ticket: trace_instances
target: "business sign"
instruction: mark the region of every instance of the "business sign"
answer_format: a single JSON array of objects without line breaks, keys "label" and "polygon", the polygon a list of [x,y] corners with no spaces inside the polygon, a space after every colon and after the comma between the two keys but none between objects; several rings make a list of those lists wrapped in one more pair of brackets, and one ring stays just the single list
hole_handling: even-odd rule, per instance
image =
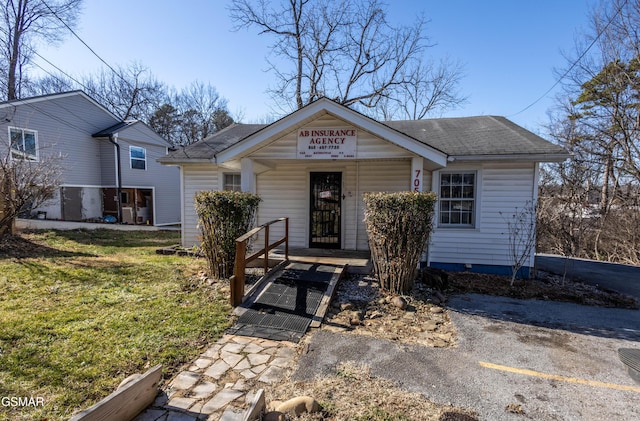
[{"label": "business sign", "polygon": [[298,159],[352,159],[356,158],[357,143],[357,130],[353,128],[345,127],[341,128],[304,128],[298,130],[297,155]]}]

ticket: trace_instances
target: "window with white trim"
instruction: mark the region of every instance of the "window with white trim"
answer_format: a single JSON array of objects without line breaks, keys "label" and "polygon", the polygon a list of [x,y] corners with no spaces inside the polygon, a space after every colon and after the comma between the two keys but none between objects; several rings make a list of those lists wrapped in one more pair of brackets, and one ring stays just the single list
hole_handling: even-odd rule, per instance
[{"label": "window with white trim", "polygon": [[130,165],[132,169],[137,169],[146,170],[146,150],[143,148],[135,146],[130,146]]},{"label": "window with white trim", "polygon": [[223,190],[230,191],[241,191],[241,173],[225,173],[223,179]]},{"label": "window with white trim", "polygon": [[38,160],[37,147],[37,131],[13,127],[9,127],[9,136],[11,140],[11,154],[12,158],[21,158],[31,160]]},{"label": "window with white trim", "polygon": [[439,221],[439,226],[452,227],[475,227],[476,198],[476,172],[447,172],[440,174]]}]

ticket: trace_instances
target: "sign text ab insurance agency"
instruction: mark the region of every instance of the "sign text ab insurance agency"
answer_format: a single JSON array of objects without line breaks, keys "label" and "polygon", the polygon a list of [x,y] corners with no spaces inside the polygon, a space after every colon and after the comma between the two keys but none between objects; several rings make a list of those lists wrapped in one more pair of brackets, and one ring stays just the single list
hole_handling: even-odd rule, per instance
[{"label": "sign text ab insurance agency", "polygon": [[298,130],[297,157],[301,159],[353,159],[356,157],[357,129],[347,127],[345,128],[304,128]]}]

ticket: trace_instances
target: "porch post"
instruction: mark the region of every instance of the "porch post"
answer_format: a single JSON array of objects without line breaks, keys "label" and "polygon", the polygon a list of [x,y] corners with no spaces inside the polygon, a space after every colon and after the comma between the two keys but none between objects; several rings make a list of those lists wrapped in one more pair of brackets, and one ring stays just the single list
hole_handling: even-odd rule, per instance
[{"label": "porch post", "polygon": [[423,157],[418,156],[412,158],[411,165],[411,190],[417,192],[423,192]]},{"label": "porch post", "polygon": [[255,177],[254,168],[254,163],[252,159],[248,158],[241,158],[241,191],[245,192],[256,193]]}]

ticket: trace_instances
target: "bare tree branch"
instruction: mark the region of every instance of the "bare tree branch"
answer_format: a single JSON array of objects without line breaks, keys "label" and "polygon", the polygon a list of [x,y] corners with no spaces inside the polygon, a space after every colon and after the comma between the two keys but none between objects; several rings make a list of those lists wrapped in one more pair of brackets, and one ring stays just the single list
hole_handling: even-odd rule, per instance
[{"label": "bare tree branch", "polygon": [[[388,107],[392,105],[402,111],[400,93],[412,90],[411,85],[428,83],[432,88],[420,87],[420,92],[435,97],[427,99],[422,111],[413,114],[423,116],[434,110],[460,103],[464,100],[454,89],[462,76],[458,69],[438,68],[440,74],[426,75],[420,70],[421,63],[427,64],[424,54],[429,47],[424,31],[425,20],[420,16],[413,25],[396,27],[388,23],[385,8],[379,0],[346,1],[312,0],[284,0],[275,5],[262,0],[233,0],[229,9],[231,17],[236,24],[235,29],[258,28],[258,34],[267,34],[275,40],[271,47],[272,56],[266,59],[276,79],[276,85],[268,90],[279,108],[286,112],[299,108],[321,97],[328,97],[345,105],[354,107],[373,116],[388,114]],[[427,76],[434,76],[429,80],[421,79]]]},{"label": "bare tree branch", "polygon": [[38,151],[38,159],[33,159],[16,154],[9,139],[0,134],[0,148],[3,152],[0,162],[0,204],[3,209],[0,218],[0,235],[10,234],[10,227],[17,216],[22,212],[27,212],[38,207],[54,196],[58,189],[62,174],[61,164],[64,157],[58,154],[47,155],[45,150]]},{"label": "bare tree branch", "polygon": [[49,0],[45,2],[41,0],[4,0],[0,5],[0,61],[2,62],[0,78],[3,86],[6,90],[6,99],[11,100],[19,98],[26,82],[25,69],[31,61],[36,42],[40,40],[49,43],[55,43],[61,40],[69,27],[74,27],[82,4],[82,0]]}]

